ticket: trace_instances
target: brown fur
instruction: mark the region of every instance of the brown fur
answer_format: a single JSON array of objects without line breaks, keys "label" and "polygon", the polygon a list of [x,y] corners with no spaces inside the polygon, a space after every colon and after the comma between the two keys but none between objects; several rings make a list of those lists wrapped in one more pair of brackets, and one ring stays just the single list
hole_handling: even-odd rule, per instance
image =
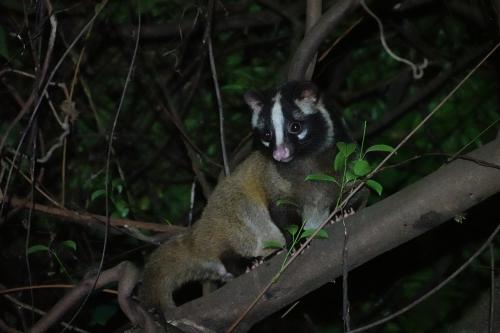
[{"label": "brown fur", "polygon": [[201,217],[189,233],[167,242],[154,251],[145,266],[143,279],[142,298],[146,306],[159,307],[163,310],[175,306],[172,296],[172,292],[186,282],[196,280],[225,280],[231,277],[220,260],[223,253],[231,253],[243,257],[260,257],[270,255],[274,250],[264,248],[264,241],[275,241],[285,245],[284,236],[272,221],[268,209],[269,202],[283,198],[284,193],[290,193],[291,183],[280,176],[274,163],[264,157],[258,152],[254,152],[228,177],[221,180],[210,197]]},{"label": "brown fur", "polygon": [[[229,255],[251,258],[268,256],[273,250],[264,248],[266,240],[285,244],[285,238],[271,218],[270,211],[283,215],[276,203],[281,199],[289,200],[296,205],[295,216],[299,215],[307,228],[317,228],[328,216],[339,195],[339,187],[330,182],[305,181],[307,175],[332,171],[332,163],[335,151],[334,138],[336,131],[335,123],[319,98],[317,89],[311,82],[287,82],[274,93],[273,98],[250,92],[245,95],[245,100],[253,111],[252,124],[256,137],[260,139],[268,149],[269,157],[265,157],[259,152],[254,152],[238,166],[232,175],[221,180],[211,196],[200,219],[189,233],[162,245],[153,254],[145,266],[143,284],[143,299],[147,306],[160,307],[164,313],[168,307],[175,306],[171,293],[186,282],[194,280],[226,280],[231,277],[220,259]],[[268,139],[274,137],[269,129],[278,130],[265,122],[274,122],[271,118],[275,103],[281,103],[279,110],[289,123],[301,121],[309,128],[308,137],[301,137],[283,127],[285,140],[279,144],[282,152],[292,152],[288,162],[277,162],[271,159],[278,143]],[[300,147],[300,154],[292,155],[296,147]]]}]

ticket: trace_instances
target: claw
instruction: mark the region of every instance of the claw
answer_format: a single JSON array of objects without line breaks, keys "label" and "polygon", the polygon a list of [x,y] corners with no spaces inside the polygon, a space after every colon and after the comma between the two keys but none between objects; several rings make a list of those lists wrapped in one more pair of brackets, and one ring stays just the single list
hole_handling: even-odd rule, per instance
[{"label": "claw", "polygon": [[250,269],[252,270],[256,268],[265,261],[263,260],[265,259],[261,259],[257,258],[253,260],[250,267],[251,267]]},{"label": "claw", "polygon": [[221,275],[221,279],[223,282],[227,282],[233,279],[234,278],[233,274],[232,274],[228,272],[227,273],[222,276]]}]

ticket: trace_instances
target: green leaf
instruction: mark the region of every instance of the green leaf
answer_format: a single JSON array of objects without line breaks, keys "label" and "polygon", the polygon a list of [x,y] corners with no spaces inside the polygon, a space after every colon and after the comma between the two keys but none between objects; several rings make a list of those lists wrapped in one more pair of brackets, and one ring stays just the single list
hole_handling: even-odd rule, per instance
[{"label": "green leaf", "polygon": [[370,179],[366,181],[366,185],[370,188],[372,189],[380,196],[382,193],[383,188],[381,184],[376,181]]},{"label": "green leaf", "polygon": [[63,246],[73,250],[74,251],[76,251],[77,247],[75,242],[71,240],[67,240],[60,243]]},{"label": "green leaf", "polygon": [[337,152],[334,162],[334,170],[337,172],[339,172],[343,170],[346,162],[346,159],[343,153],[339,152],[338,154]]},{"label": "green leaf", "polygon": [[337,145],[339,152],[343,154],[345,158],[348,158],[351,154],[355,152],[356,148],[356,144],[354,143],[350,143],[338,142]]},{"label": "green leaf", "polygon": [[117,191],[117,193],[121,194],[123,190],[123,183],[121,179],[117,178],[112,181],[112,188]]},{"label": "green leaf", "polygon": [[298,229],[298,226],[294,224],[289,224],[291,225],[285,225],[283,228],[288,231],[291,235],[292,236],[293,236],[297,233]]},{"label": "green leaf", "polygon": [[284,244],[282,244],[276,241],[264,241],[263,244],[264,248],[267,249],[280,249],[284,248]]},{"label": "green leaf", "polygon": [[[300,237],[301,239],[306,238],[308,238],[317,230],[313,228],[310,229],[304,229]],[[315,236],[314,238],[317,239],[326,239],[328,238],[328,234],[325,229],[321,229]]]},{"label": "green leaf", "polygon": [[346,183],[356,180],[358,178],[355,174],[348,170],[347,169],[345,176],[345,183]]},{"label": "green leaf", "polygon": [[115,206],[120,216],[120,217],[124,218],[127,217],[130,210],[126,202],[122,200],[118,200],[115,204]]},{"label": "green leaf", "polygon": [[93,202],[98,198],[104,195],[105,195],[105,190],[103,189],[99,189],[101,190],[97,190],[92,193],[91,198],[91,202]]},{"label": "green leaf", "polygon": [[224,91],[232,93],[240,93],[244,92],[245,89],[246,88],[241,85],[237,84],[228,84],[221,87],[221,90]]},{"label": "green leaf", "polygon": [[34,245],[30,247],[29,246],[27,253],[28,255],[34,253],[47,251],[48,252],[50,251],[49,247],[48,247],[44,245]]},{"label": "green leaf", "polygon": [[388,145],[382,144],[376,144],[378,145],[374,145],[368,148],[367,147],[366,153],[371,152],[393,152],[394,150],[394,148]]},{"label": "green leaf", "polygon": [[344,142],[337,142],[337,144],[336,145],[340,153],[344,154],[344,153],[346,150],[346,145],[348,145]]},{"label": "green leaf", "polygon": [[278,199],[275,203],[278,207],[286,205],[290,205],[298,208],[299,206],[298,204],[294,202],[289,199]]},{"label": "green leaf", "polygon": [[360,159],[356,161],[353,168],[355,175],[360,176],[364,176],[368,174],[371,170],[371,168],[369,164],[366,160]]},{"label": "green leaf", "polygon": [[338,184],[338,182],[336,178],[332,176],[324,174],[313,174],[306,176],[305,180],[310,181],[324,181],[333,182],[337,184]]}]

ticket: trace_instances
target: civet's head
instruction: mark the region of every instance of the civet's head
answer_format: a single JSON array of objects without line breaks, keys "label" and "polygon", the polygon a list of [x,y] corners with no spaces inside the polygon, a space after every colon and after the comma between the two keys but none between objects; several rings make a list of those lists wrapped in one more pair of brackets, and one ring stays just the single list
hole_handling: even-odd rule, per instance
[{"label": "civet's head", "polygon": [[256,136],[265,147],[272,152],[273,159],[280,162],[289,162],[295,158],[322,151],[333,144],[334,133],[332,119],[322,103],[316,86],[310,82],[287,82],[272,93],[267,95],[255,92],[247,92],[244,97],[246,102],[253,111],[252,120],[252,127]]}]

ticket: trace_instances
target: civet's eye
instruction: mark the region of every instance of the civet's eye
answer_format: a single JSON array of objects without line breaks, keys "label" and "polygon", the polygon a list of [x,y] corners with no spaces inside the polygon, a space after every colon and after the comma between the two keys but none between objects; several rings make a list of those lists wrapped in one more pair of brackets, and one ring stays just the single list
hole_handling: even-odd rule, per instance
[{"label": "civet's eye", "polygon": [[301,130],[302,128],[300,123],[298,122],[292,122],[289,126],[289,132],[293,134],[298,134]]},{"label": "civet's eye", "polygon": [[264,141],[269,142],[270,142],[272,138],[272,134],[270,130],[266,130],[264,133],[263,138]]}]

